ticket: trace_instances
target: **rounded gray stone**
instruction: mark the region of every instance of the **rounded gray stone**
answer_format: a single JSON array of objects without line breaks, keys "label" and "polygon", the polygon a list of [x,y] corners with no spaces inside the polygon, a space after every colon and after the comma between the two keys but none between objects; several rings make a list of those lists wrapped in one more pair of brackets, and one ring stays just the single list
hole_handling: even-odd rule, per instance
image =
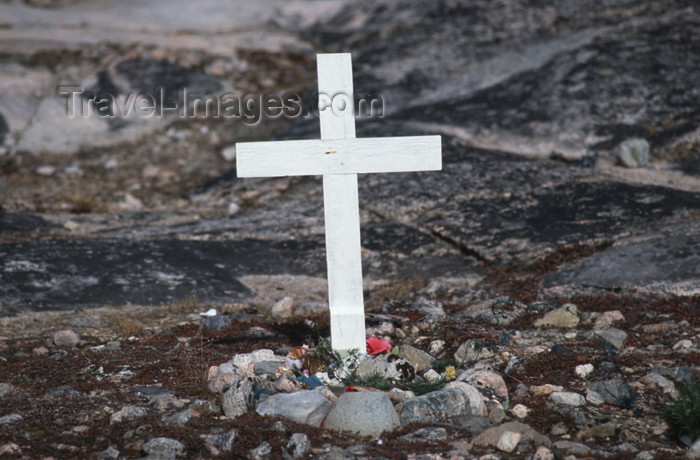
[{"label": "rounded gray stone", "polygon": [[80,338],[77,333],[72,330],[69,329],[56,332],[53,336],[53,341],[56,346],[63,347],[74,347],[80,344]]},{"label": "rounded gray stone", "polygon": [[321,422],[331,408],[331,404],[321,392],[316,390],[305,390],[292,393],[280,393],[270,396],[258,406],[256,412],[262,416],[269,415],[275,417],[283,417],[298,423],[303,423],[316,426],[320,426]]},{"label": "rounded gray stone", "polygon": [[140,418],[152,415],[153,412],[148,409],[144,407],[138,406],[127,405],[120,410],[112,414],[110,418],[110,423],[117,423],[134,420]]},{"label": "rounded gray stone", "polygon": [[648,165],[649,159],[650,145],[644,138],[630,138],[619,144],[615,150],[615,154],[620,163],[625,166],[631,168],[642,167]]},{"label": "rounded gray stone", "polygon": [[569,406],[584,406],[586,402],[585,398],[580,394],[573,392],[552,392],[550,395],[550,399],[554,402],[558,404]]},{"label": "rounded gray stone", "polygon": [[0,398],[3,398],[16,392],[17,391],[15,387],[10,384],[4,383],[0,383]]},{"label": "rounded gray stone", "polygon": [[157,438],[153,438],[143,444],[142,448],[145,453],[165,459],[170,459],[175,458],[184,454],[185,446],[180,442],[174,439],[163,437],[159,437]]},{"label": "rounded gray stone", "polygon": [[363,391],[346,393],[340,396],[331,409],[322,427],[333,430],[356,433],[360,435],[378,437],[382,432],[394,430],[400,426],[399,418],[388,395],[384,392]]},{"label": "rounded gray stone", "polygon": [[618,350],[624,349],[624,346],[627,339],[628,335],[625,331],[615,328],[607,328],[609,329],[594,330],[594,339],[602,340],[608,343],[614,347]]},{"label": "rounded gray stone", "polygon": [[462,388],[451,387],[425,394],[411,399],[405,402],[400,414],[400,422],[404,425],[415,422],[422,423],[432,423],[440,420],[457,416],[468,415],[483,415],[485,408],[482,401],[479,407],[475,407],[472,402],[472,397],[464,392]]}]

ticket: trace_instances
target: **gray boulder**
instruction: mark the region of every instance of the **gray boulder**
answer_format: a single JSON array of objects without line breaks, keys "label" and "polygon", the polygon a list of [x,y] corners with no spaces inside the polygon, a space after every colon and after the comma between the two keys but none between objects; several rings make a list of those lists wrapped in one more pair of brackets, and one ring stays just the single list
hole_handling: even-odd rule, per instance
[{"label": "gray boulder", "polygon": [[415,376],[414,366],[407,360],[394,355],[380,355],[366,359],[359,364],[356,370],[358,377],[366,377],[374,374],[378,374],[387,379],[404,380],[412,380]]},{"label": "gray boulder", "polygon": [[246,413],[252,409],[254,403],[253,398],[254,385],[252,378],[247,378],[238,382],[238,384],[228,389],[224,394],[222,402],[223,410],[225,415],[230,418],[236,418]]},{"label": "gray boulder", "polygon": [[631,406],[635,399],[636,394],[633,388],[626,382],[620,379],[612,379],[608,380],[602,380],[592,383],[589,387],[589,389],[597,393],[609,404],[625,408]]},{"label": "gray boulder", "polygon": [[316,426],[320,426],[321,422],[331,409],[332,405],[320,391],[314,390],[304,390],[289,394],[281,393],[270,396],[261,403],[259,405],[256,411],[259,415],[263,416],[267,415],[275,417],[283,417],[298,423],[303,423]]},{"label": "gray boulder", "polygon": [[407,360],[413,365],[416,371],[420,373],[430,368],[431,364],[429,355],[424,351],[410,345],[405,344],[398,346],[398,356]]},{"label": "gray boulder", "polygon": [[300,459],[306,456],[310,449],[310,442],[307,435],[303,433],[293,433],[290,439],[286,446],[287,451],[289,455],[291,455],[292,459]]},{"label": "gray boulder", "polygon": [[[468,415],[485,415],[485,406],[482,399],[480,404],[463,389],[458,387],[450,387],[413,398],[404,402],[400,417],[401,424],[404,425],[415,422],[422,423],[432,423],[441,420],[457,416]],[[478,391],[469,385],[462,383],[474,390],[469,390],[472,395],[476,392],[478,396]]]},{"label": "gray boulder", "polygon": [[631,138],[624,141],[617,146],[614,152],[617,159],[621,164],[627,167],[632,168],[647,166],[649,161],[650,144],[645,139],[641,138]]},{"label": "gray boulder", "polygon": [[593,331],[594,339],[603,345],[607,343],[608,344],[612,345],[615,349],[620,350],[624,349],[624,346],[627,339],[628,335],[625,331],[615,328],[607,328],[609,329],[595,330]]},{"label": "gray boulder", "polygon": [[400,426],[399,419],[391,401],[386,393],[378,391],[348,392],[340,396],[331,409],[323,425],[324,428],[355,433],[365,436],[377,437],[386,431],[390,431]]}]

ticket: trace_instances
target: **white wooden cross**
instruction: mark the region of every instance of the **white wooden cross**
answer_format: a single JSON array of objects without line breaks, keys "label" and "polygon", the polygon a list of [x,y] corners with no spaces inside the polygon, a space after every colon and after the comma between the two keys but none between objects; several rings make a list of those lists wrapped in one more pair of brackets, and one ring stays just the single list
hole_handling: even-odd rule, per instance
[{"label": "white wooden cross", "polygon": [[267,177],[301,175],[323,175],[324,206],[331,335],[333,349],[342,350],[359,349],[362,354],[366,350],[365,321],[363,297],[357,173],[371,173],[440,170],[442,166],[441,155],[441,139],[439,135],[383,138],[355,138],[354,105],[351,54],[317,54],[319,105],[321,139],[314,140],[238,143],[236,164],[238,177]]}]

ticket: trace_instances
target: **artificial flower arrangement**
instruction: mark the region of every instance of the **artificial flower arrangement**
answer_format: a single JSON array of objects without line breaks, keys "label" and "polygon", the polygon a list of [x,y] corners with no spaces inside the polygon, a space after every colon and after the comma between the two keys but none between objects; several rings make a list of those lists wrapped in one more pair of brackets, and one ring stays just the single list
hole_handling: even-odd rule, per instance
[{"label": "artificial flower arrangement", "polygon": [[[328,340],[320,338],[318,342],[292,348],[285,359],[285,368],[294,371],[298,380],[310,388],[326,385],[338,387],[345,386],[345,391],[356,391],[355,387],[359,388],[364,387],[387,388],[399,385],[420,393],[442,385],[455,378],[456,370],[454,366],[445,366],[442,378],[434,381],[419,377],[417,379],[415,370],[409,363],[404,360],[404,364],[411,368],[396,380],[392,379],[388,380],[376,375],[372,375],[364,379],[358,378],[355,372],[361,362],[366,359],[371,359],[380,355],[392,354],[392,344],[387,340],[376,337],[369,337],[366,341],[366,354],[362,354],[357,350],[341,352],[334,350]],[[392,355],[388,358],[390,362],[401,358]],[[394,348],[393,354],[397,353]]]}]

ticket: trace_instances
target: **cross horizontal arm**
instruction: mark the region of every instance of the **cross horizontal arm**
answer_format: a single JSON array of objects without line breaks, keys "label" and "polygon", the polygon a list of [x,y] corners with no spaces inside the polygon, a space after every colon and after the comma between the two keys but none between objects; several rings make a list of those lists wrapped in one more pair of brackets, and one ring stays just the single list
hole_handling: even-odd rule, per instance
[{"label": "cross horizontal arm", "polygon": [[238,177],[271,177],[301,175],[320,175],[397,172],[440,170],[442,166],[441,153],[441,139],[439,135],[417,136],[374,138],[359,138],[328,140],[311,140],[237,143],[236,165]]}]

